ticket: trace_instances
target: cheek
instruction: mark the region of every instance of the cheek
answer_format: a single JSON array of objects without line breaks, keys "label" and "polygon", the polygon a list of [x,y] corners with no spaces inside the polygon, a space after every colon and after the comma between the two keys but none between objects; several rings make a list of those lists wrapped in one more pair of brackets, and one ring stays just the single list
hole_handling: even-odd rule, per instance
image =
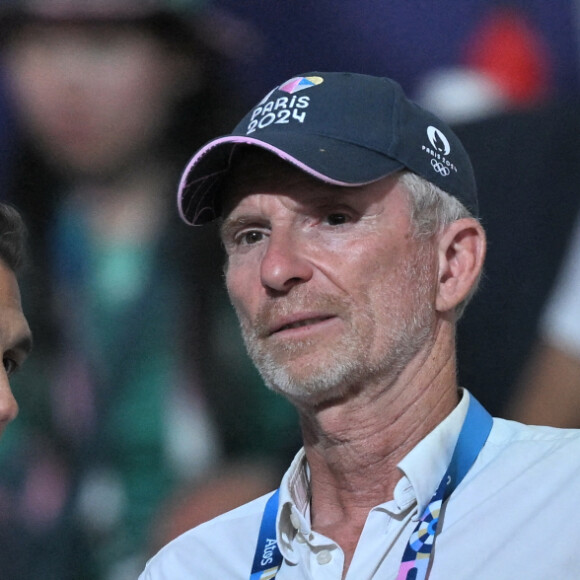
[{"label": "cheek", "polygon": [[412,251],[403,243],[400,247],[394,246],[386,250],[371,252],[362,252],[360,256],[359,267],[353,279],[355,284],[355,291],[359,294],[361,303],[365,303],[370,310],[375,313],[379,327],[392,324],[394,318],[401,316],[406,312],[413,309],[415,305],[417,284],[425,284],[425,277],[412,261]]},{"label": "cheek", "polygon": [[256,285],[251,283],[252,277],[249,266],[236,266],[231,263],[226,267],[225,277],[226,287],[231,301],[239,316],[246,318],[250,317],[250,313],[255,310],[254,305],[257,301],[259,294],[259,290]]},{"label": "cheek", "polygon": [[322,235],[314,236],[309,240],[308,253],[308,259],[315,268],[322,274],[322,278],[347,295],[355,296],[367,292],[371,279],[377,276],[378,265],[383,256],[377,257],[378,252],[372,241],[356,238],[329,236],[324,240]]},{"label": "cheek", "polygon": [[406,259],[405,254],[408,250],[405,245],[394,242],[368,240],[360,243],[346,244],[335,252],[335,260],[345,275],[345,279],[349,279],[354,289],[360,293],[371,295],[390,291],[397,284]]}]

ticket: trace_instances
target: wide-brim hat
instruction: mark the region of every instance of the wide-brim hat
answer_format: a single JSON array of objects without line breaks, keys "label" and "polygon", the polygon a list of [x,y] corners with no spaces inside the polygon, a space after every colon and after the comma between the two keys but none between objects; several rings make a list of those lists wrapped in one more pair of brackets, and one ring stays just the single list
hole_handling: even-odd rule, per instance
[{"label": "wide-brim hat", "polygon": [[160,19],[179,24],[182,31],[194,37],[198,43],[224,57],[239,61],[250,59],[256,54],[261,39],[260,35],[249,22],[243,20],[224,8],[218,7],[210,0],[0,0],[0,25],[4,30],[3,36],[7,35],[15,23],[28,21],[51,22],[86,22],[133,22]]}]

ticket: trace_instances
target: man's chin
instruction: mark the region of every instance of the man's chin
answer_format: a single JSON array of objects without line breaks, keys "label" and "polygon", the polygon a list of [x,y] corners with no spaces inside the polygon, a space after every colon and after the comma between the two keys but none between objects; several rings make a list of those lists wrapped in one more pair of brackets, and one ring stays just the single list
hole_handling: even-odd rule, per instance
[{"label": "man's chin", "polygon": [[349,392],[349,382],[344,372],[329,372],[328,368],[308,368],[304,366],[295,369],[294,365],[273,367],[272,365],[262,366],[257,365],[268,388],[282,395],[298,406],[306,406],[310,407],[334,402],[343,399]]}]

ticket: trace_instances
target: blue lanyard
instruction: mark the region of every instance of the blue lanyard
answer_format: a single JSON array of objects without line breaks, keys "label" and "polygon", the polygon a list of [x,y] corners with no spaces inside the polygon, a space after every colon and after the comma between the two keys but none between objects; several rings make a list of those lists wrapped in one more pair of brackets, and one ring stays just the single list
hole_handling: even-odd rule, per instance
[{"label": "blue lanyard", "polygon": [[396,580],[424,580],[428,577],[432,561],[433,548],[436,536],[440,529],[439,523],[441,519],[443,505],[462,480],[472,466],[486,441],[492,426],[493,419],[475,398],[471,397],[467,415],[463,425],[449,466],[430,502],[424,510],[404,552],[398,575]]},{"label": "blue lanyard", "polygon": [[[449,466],[430,502],[424,511],[410,539],[403,556],[397,580],[418,580],[428,578],[434,543],[443,504],[463,479],[475,461],[487,439],[494,420],[475,398],[471,395],[468,411],[463,425]],[[274,580],[283,560],[277,544],[276,535],[276,522],[279,500],[279,489],[268,500],[263,515],[250,580]]]},{"label": "blue lanyard", "polygon": [[278,547],[276,536],[276,519],[278,510],[279,498],[279,490],[275,490],[277,491],[269,498],[264,511],[251,573],[250,580],[273,580],[275,577],[282,563],[283,559]]}]

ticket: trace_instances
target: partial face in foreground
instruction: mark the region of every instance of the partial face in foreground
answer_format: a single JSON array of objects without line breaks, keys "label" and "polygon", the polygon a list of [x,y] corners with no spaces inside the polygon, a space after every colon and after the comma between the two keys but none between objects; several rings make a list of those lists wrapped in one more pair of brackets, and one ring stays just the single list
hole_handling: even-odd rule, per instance
[{"label": "partial face in foreground", "polygon": [[434,250],[429,243],[420,243],[412,237],[408,199],[396,177],[388,177],[365,187],[343,188],[323,184],[282,162],[269,160],[266,172],[239,170],[240,179],[235,180],[228,191],[222,235],[228,257],[226,280],[230,296],[238,314],[248,351],[269,386],[298,403],[317,404],[343,397],[370,383],[389,384],[432,337],[436,319],[434,306],[437,274]]},{"label": "partial face in foreground", "polygon": [[0,347],[3,358],[3,367],[0,373],[0,436],[8,423],[16,417],[18,410],[18,406],[11,391],[10,382],[10,377],[24,362],[31,348],[31,334],[22,310],[18,284],[14,273],[0,259]]}]

